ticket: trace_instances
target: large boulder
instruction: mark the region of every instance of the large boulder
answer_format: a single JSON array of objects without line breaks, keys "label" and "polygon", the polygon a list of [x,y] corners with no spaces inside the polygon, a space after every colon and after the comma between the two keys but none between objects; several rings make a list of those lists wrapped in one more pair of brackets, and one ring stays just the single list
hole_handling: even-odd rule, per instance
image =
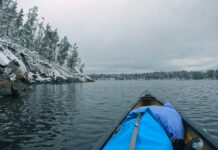
[{"label": "large boulder", "polygon": [[30,84],[30,83],[28,79],[28,74],[26,73],[22,74],[24,73],[22,71],[18,69],[19,70],[16,70],[15,74],[16,72],[16,80],[21,81],[26,84]]},{"label": "large boulder", "polygon": [[17,80],[13,82],[12,87],[12,94],[15,95],[21,95],[19,94],[23,91],[26,91],[30,89],[30,87],[26,84],[25,84],[21,81],[19,80]]},{"label": "large boulder", "polygon": [[24,75],[21,70],[16,70],[15,75],[16,73],[16,79],[21,80],[21,79],[25,79]]},{"label": "large boulder", "polygon": [[16,76],[14,81],[13,82],[10,78],[5,72],[4,68],[1,68],[0,66],[0,96],[15,96],[20,94],[22,90],[23,91],[28,90],[29,88],[29,86],[28,75],[22,73],[22,71],[18,69],[19,70],[16,70],[15,74]]},{"label": "large boulder", "polygon": [[19,65],[16,60],[12,60],[8,65],[9,66],[5,67],[4,71],[6,75],[12,78],[13,78],[14,75],[15,77],[15,74],[18,69]]},{"label": "large boulder", "polygon": [[12,95],[12,84],[13,86],[12,81],[8,80],[0,79],[0,95],[4,96],[8,96]]},{"label": "large boulder", "polygon": [[18,80],[17,81],[13,81],[2,79],[0,79],[0,95],[3,96],[12,96],[21,95],[19,94],[23,91],[29,90],[31,88],[26,84],[25,84],[22,82]]}]

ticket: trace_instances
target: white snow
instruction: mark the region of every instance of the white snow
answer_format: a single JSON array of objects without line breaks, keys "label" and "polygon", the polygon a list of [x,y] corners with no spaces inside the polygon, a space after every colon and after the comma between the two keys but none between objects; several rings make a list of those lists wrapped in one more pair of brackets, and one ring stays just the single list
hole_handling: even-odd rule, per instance
[{"label": "white snow", "polygon": [[5,52],[4,53],[7,57],[8,58],[12,61],[12,60],[16,60],[20,66],[19,68],[20,68],[23,73],[26,73],[27,71],[26,67],[23,62],[19,59],[11,52],[9,52],[11,51],[7,49],[3,51]]},{"label": "white snow", "polygon": [[[37,51],[31,51],[28,49],[16,44],[12,44],[13,42],[6,40],[0,39],[0,44],[12,47],[12,48],[16,50],[12,52],[12,51],[7,48],[4,48],[4,51],[0,53],[0,60],[1,64],[8,64],[10,61],[15,60],[19,63],[20,67],[19,67],[23,74],[28,72],[28,78],[30,82],[51,82],[57,79],[66,80],[73,80],[82,81],[87,81],[88,77],[82,74],[81,72],[68,69],[66,66],[58,66],[60,65],[54,63],[50,63],[36,52]],[[25,57],[25,61],[29,64],[24,63],[21,54]],[[15,79],[15,77],[13,74],[9,76],[11,79]]]},{"label": "white snow", "polygon": [[0,54],[0,65],[4,66],[8,65],[10,61],[9,60],[1,51]]}]

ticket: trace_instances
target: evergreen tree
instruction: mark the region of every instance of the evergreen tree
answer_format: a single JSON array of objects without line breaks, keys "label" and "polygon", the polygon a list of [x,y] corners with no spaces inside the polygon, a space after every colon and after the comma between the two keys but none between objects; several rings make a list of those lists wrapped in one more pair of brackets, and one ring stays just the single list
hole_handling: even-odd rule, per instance
[{"label": "evergreen tree", "polygon": [[45,32],[44,23],[44,19],[43,17],[41,22],[37,24],[37,30],[35,39],[34,44],[34,49],[40,53],[41,53],[42,48],[43,38]]},{"label": "evergreen tree", "polygon": [[16,29],[18,29],[22,27],[23,26],[23,22],[24,12],[22,8],[18,14],[18,16],[17,16],[15,25]]},{"label": "evergreen tree", "polygon": [[1,38],[4,34],[4,25],[5,23],[4,16],[5,12],[4,14],[3,4],[3,0],[0,0],[0,36]]},{"label": "evergreen tree", "polygon": [[51,31],[51,27],[48,23],[47,25],[44,32],[44,36],[42,42],[42,46],[39,52],[39,53],[45,57],[46,58],[50,57],[47,55],[49,55],[50,47],[49,48],[50,43]]},{"label": "evergreen tree", "polygon": [[8,11],[8,15],[7,20],[8,18],[7,25],[6,36],[11,36],[9,37],[14,38],[15,29],[14,26],[17,15],[17,2],[15,2],[11,0],[9,6]]},{"label": "evergreen tree", "polygon": [[42,49],[40,51],[41,54],[51,62],[51,61],[55,61],[56,52],[57,48],[57,45],[59,41],[59,37],[58,34],[57,29],[54,31],[52,31],[51,27],[48,23],[47,25],[44,33],[44,36],[42,42],[43,42],[42,45]]},{"label": "evergreen tree", "polygon": [[56,61],[57,54],[58,56],[57,51],[57,47],[59,40],[58,30],[56,29],[51,33],[53,34],[52,39],[52,45],[51,46],[52,52],[51,56],[52,54],[51,58],[52,56],[52,61],[56,62],[54,61]]},{"label": "evergreen tree", "polygon": [[17,10],[17,4],[16,0],[0,0],[0,37],[6,38],[31,50],[35,50],[39,52],[39,54],[51,62],[55,62],[62,66],[65,65],[72,69],[77,69],[83,72],[85,66],[83,63],[81,66],[81,60],[78,55],[78,48],[76,43],[72,47],[68,40],[66,36],[59,42],[59,37],[57,28],[53,31],[49,23],[45,28],[43,24],[44,19],[39,23],[37,18],[38,16],[38,7],[34,7],[28,10],[26,22],[23,21],[25,16],[22,8],[18,13]]},{"label": "evergreen tree", "polygon": [[67,37],[65,36],[61,41],[59,45],[58,44],[58,49],[57,62],[61,65],[63,65],[64,64],[66,59],[67,59],[68,53],[70,50],[72,46],[71,45],[69,42]]},{"label": "evergreen tree", "polygon": [[0,15],[0,34],[1,38],[3,36],[7,36],[13,38],[13,35],[12,37],[14,30],[14,22],[17,15],[17,10],[16,12],[17,6],[17,2],[16,2],[12,0],[3,0],[2,2],[1,0]]},{"label": "evergreen tree", "polygon": [[22,39],[21,41],[21,36],[23,29],[23,21],[24,13],[22,8],[20,11],[21,12],[19,12],[15,22],[15,31],[14,36],[16,37],[16,41],[21,44],[22,42],[21,43]]},{"label": "evergreen tree", "polygon": [[[77,60],[76,65],[78,66],[76,66],[81,73],[83,73],[84,67],[85,69],[85,64],[82,64],[82,60],[77,56]],[[78,55],[78,52],[77,53]]]},{"label": "evergreen tree", "polygon": [[77,63],[80,59],[78,56],[78,50],[77,52],[78,47],[76,43],[73,45],[73,50],[69,56],[67,63],[68,67],[69,68],[75,70],[76,65],[77,67]]},{"label": "evergreen tree", "polygon": [[36,25],[38,13],[38,7],[34,6],[36,7],[34,7],[30,9],[29,10],[28,14],[27,15],[27,20],[25,24],[24,23],[24,28],[23,32],[24,32],[23,38],[25,39],[25,43],[24,43],[27,48],[31,49],[33,48],[34,36],[36,29]]},{"label": "evergreen tree", "polygon": [[79,69],[81,73],[83,73],[85,66],[85,64],[82,64]]}]

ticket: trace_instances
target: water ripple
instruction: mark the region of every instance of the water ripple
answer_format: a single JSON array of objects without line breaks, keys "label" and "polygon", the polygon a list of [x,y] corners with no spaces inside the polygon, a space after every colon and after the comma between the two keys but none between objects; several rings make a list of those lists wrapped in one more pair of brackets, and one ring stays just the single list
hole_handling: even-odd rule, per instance
[{"label": "water ripple", "polygon": [[48,150],[64,150],[79,149],[83,150],[91,149],[95,144],[107,131],[116,120],[120,119],[120,115],[130,108],[137,98],[144,90],[148,90],[165,101],[170,101],[179,112],[197,124],[208,133],[213,139],[218,140],[218,91],[217,93],[218,85],[215,81],[100,81],[93,83],[77,83],[56,85],[48,84],[36,85],[32,86],[32,91],[18,98],[5,98],[0,99],[0,145],[1,149],[10,150],[39,150],[43,149]]}]

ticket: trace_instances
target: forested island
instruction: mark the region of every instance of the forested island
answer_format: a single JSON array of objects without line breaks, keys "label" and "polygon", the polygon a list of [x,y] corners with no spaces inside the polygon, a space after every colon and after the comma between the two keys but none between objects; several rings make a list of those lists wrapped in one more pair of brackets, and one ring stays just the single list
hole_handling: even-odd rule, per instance
[{"label": "forested island", "polygon": [[92,79],[99,80],[107,80],[111,79],[118,80],[173,80],[171,79],[180,80],[204,80],[202,79],[217,80],[218,78],[218,70],[208,70],[206,71],[181,71],[165,72],[161,72],[143,73],[125,74],[93,74],[89,75]]},{"label": "forested island", "polygon": [[83,74],[83,72],[85,65],[83,64],[78,52],[78,47],[76,43],[72,44],[66,36],[60,37],[57,29],[51,27],[49,23],[45,25],[45,19],[43,18],[40,19],[38,15],[38,7],[34,6],[35,7],[29,9],[26,15],[23,9],[18,10],[18,5],[16,0],[0,0],[0,95],[10,95],[28,89],[28,85],[31,83],[64,82],[83,82],[88,81],[91,79]]}]

